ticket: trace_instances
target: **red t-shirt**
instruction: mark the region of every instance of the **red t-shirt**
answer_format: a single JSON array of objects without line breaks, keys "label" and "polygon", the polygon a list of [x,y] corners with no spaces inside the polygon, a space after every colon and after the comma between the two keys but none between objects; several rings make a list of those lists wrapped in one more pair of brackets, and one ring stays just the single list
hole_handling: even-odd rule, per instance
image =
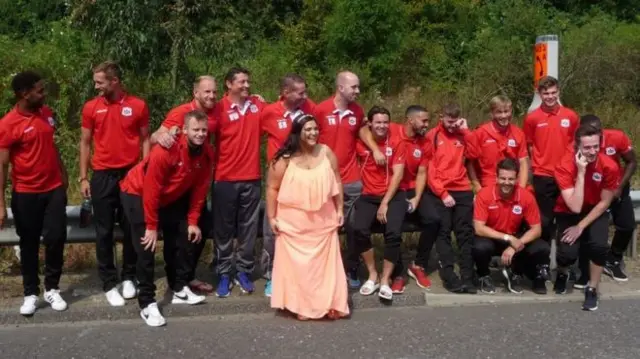
[{"label": "red t-shirt", "polygon": [[562,106],[558,106],[550,111],[542,106],[530,113],[525,118],[523,128],[527,143],[532,145],[532,151],[531,155],[533,174],[541,176],[553,177],[556,166],[561,159],[567,146],[573,143],[575,133],[579,125],[579,116],[572,110]]},{"label": "red t-shirt", "polygon": [[359,140],[356,143],[356,147],[357,155],[361,164],[362,172],[363,195],[384,196],[387,191],[393,175],[393,166],[399,164],[405,164],[406,153],[404,143],[399,138],[388,136],[386,140],[378,141],[377,143],[379,148],[387,157],[387,164],[380,166],[377,165],[371,152],[366,145]]},{"label": "red t-shirt", "polygon": [[41,193],[50,191],[62,185],[62,174],[57,149],[54,142],[55,122],[52,111],[45,105],[36,113],[23,113],[16,106],[0,120],[0,148],[8,150],[10,155],[11,172],[13,191],[20,193]]},{"label": "red t-shirt", "polygon": [[116,169],[133,166],[140,159],[141,151],[141,129],[149,127],[149,110],[144,100],[124,93],[122,98],[114,102],[108,102],[106,98],[102,96],[96,97],[84,104],[82,112],[82,127],[93,132],[93,155],[91,163],[93,170]]},{"label": "red t-shirt", "polygon": [[271,161],[278,150],[282,147],[288,136],[291,130],[292,120],[298,116],[304,114],[311,114],[316,104],[308,98],[297,111],[293,112],[287,110],[281,100],[266,106],[262,112],[260,121],[262,130],[267,136],[267,161]]},{"label": "red t-shirt", "polygon": [[472,135],[470,131],[466,130],[459,133],[451,134],[440,124],[428,132],[426,136],[426,141],[425,148],[429,159],[428,182],[429,187],[434,194],[443,200],[449,195],[448,191],[468,191],[472,189],[465,165],[466,148],[466,143]]},{"label": "red t-shirt", "polygon": [[498,163],[502,160],[508,157],[518,160],[528,157],[524,132],[513,123],[503,132],[495,125],[493,121],[489,121],[478,127],[473,133],[473,139],[467,142],[467,158],[476,160],[476,167],[479,171],[478,176],[482,187],[488,187],[496,183],[496,172]]},{"label": "red t-shirt", "polygon": [[180,136],[178,142],[167,150],[161,146],[154,146],[148,156],[129,171],[125,178],[120,181],[120,188],[125,193],[142,196],[146,228],[152,230],[158,230],[158,209],[174,202],[190,190],[190,205],[187,215],[188,225],[197,225],[210,183],[213,163],[213,153],[210,145],[205,143],[202,152],[197,155],[190,155],[186,137]]},{"label": "red t-shirt", "polygon": [[215,181],[249,181],[261,179],[260,156],[260,140],[261,134],[260,117],[265,105],[263,102],[248,99],[243,106],[234,105],[226,95],[216,105],[214,109],[214,116],[217,120],[217,126],[211,126],[210,130],[214,127],[216,148],[216,162]]},{"label": "red t-shirt", "polygon": [[500,232],[512,235],[516,234],[520,229],[524,220],[529,226],[541,224],[539,209],[532,193],[516,185],[511,198],[505,200],[500,196],[498,188],[496,184],[482,188],[475,197],[474,202],[474,220],[484,222],[488,227]]},{"label": "red t-shirt", "polygon": [[620,180],[624,174],[624,169],[621,164],[622,155],[627,153],[633,149],[633,145],[628,136],[623,131],[615,129],[603,129],[603,137],[601,147],[601,152],[610,157],[619,167]]},{"label": "red t-shirt", "polygon": [[[584,199],[581,212],[585,212],[590,210],[600,201],[602,190],[608,190],[615,191],[619,183],[619,172],[618,168],[614,162],[604,154],[599,153],[596,161],[587,165],[584,182]],[[577,166],[575,163],[575,151],[567,151],[556,168],[555,173],[555,178],[559,188],[562,191],[568,189],[574,188],[577,174]],[[553,211],[560,213],[573,213],[566,205],[562,195],[559,195]]]},{"label": "red t-shirt", "polygon": [[335,154],[337,158],[341,176],[342,183],[345,184],[356,182],[360,179],[359,170],[356,158],[356,141],[359,137],[359,132],[364,123],[364,110],[356,103],[349,104],[347,110],[341,114],[336,108],[334,102],[334,95],[316,106],[313,112],[314,117],[318,120],[319,132],[319,142],[327,145]]},{"label": "red t-shirt", "polygon": [[427,168],[427,154],[425,150],[425,144],[426,138],[423,136],[408,137],[405,131],[405,127],[401,124],[397,123],[391,123],[389,128],[390,136],[404,143],[406,156],[403,179],[400,185],[400,189],[405,190],[416,189],[416,177],[420,166]]}]

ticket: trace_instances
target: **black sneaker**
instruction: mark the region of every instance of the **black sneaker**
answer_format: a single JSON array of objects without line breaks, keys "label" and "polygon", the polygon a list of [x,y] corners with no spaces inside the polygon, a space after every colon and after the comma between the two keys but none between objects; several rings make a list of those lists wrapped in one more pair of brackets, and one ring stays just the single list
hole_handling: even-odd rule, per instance
[{"label": "black sneaker", "polygon": [[573,286],[576,289],[583,289],[587,286],[589,281],[589,277],[588,274],[581,274],[580,276],[575,282]]},{"label": "black sneaker", "polygon": [[494,294],[495,292],[495,287],[490,276],[488,275],[479,278],[479,283],[480,291],[483,293],[490,294]]},{"label": "black sneaker", "polygon": [[540,265],[537,269],[537,270],[539,274],[545,281],[549,281],[551,280],[551,276],[549,270],[549,265],[545,265]]},{"label": "black sneaker", "polygon": [[562,273],[558,272],[556,276],[556,278],[554,286],[554,290],[556,294],[565,294],[567,290],[568,285],[569,277],[568,273]]},{"label": "black sneaker", "polygon": [[512,272],[511,268],[503,268],[501,272],[505,280],[505,286],[511,293],[518,294],[522,294],[523,290],[521,283],[521,276]]},{"label": "black sneaker", "polygon": [[477,288],[473,280],[474,279],[463,280],[464,292],[464,293],[471,294],[477,294]]},{"label": "black sneaker", "polygon": [[546,281],[542,276],[538,275],[533,279],[532,284],[532,291],[537,294],[544,295],[548,294],[547,293]]},{"label": "black sneaker", "polygon": [[585,289],[585,300],[583,304],[583,310],[592,311],[594,311],[598,309],[598,295],[596,289],[592,287],[587,286]]},{"label": "black sneaker", "polygon": [[623,282],[628,281],[628,276],[624,272],[619,261],[607,261],[603,269],[605,274],[609,276],[616,281]]},{"label": "black sneaker", "polygon": [[442,279],[444,288],[449,291],[453,293],[465,293],[465,287],[463,283],[458,276],[454,273],[450,273],[445,275],[440,274]]}]

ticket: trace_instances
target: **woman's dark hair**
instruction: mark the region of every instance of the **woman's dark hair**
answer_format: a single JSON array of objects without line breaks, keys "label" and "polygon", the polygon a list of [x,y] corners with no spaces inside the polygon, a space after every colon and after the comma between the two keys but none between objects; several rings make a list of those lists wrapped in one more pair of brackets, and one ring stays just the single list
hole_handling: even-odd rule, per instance
[{"label": "woman's dark hair", "polygon": [[290,132],[286,140],[283,145],[276,153],[271,163],[274,164],[281,158],[287,158],[291,156],[295,153],[300,150],[300,137],[302,130],[306,123],[313,121],[317,121],[313,116],[306,114],[302,114],[293,119],[292,123],[292,127]]}]

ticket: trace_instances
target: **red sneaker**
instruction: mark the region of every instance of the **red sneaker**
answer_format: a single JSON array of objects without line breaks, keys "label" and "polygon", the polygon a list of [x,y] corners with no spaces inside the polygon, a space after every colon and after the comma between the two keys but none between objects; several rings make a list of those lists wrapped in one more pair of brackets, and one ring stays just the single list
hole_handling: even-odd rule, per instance
[{"label": "red sneaker", "polygon": [[415,280],[417,285],[421,288],[425,289],[429,289],[431,286],[431,282],[429,278],[422,267],[416,265],[412,263],[408,267],[408,275]]},{"label": "red sneaker", "polygon": [[400,276],[401,277],[396,277],[393,281],[391,288],[393,294],[403,294],[406,286],[406,281],[404,277]]}]

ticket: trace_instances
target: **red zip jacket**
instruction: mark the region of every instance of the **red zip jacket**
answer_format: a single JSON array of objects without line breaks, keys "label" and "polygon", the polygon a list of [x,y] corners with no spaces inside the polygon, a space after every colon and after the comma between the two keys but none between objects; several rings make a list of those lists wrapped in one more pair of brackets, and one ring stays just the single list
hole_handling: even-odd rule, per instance
[{"label": "red zip jacket", "polygon": [[440,124],[428,132],[426,140],[425,149],[431,153],[429,162],[428,179],[428,183],[429,187],[434,194],[443,200],[449,195],[449,191],[467,191],[471,190],[471,186],[470,181],[467,176],[467,171],[465,165],[465,141],[469,140],[472,132],[466,129],[455,134],[450,133]]},{"label": "red zip jacket", "polygon": [[143,200],[144,216],[147,230],[158,230],[158,209],[172,203],[191,189],[190,204],[187,216],[188,225],[197,225],[201,211],[212,178],[213,152],[211,146],[205,143],[201,152],[197,155],[190,155],[186,137],[182,135],[178,142],[168,150],[160,146],[154,146],[148,156],[141,162],[129,171],[125,178],[119,183],[122,191],[128,194],[141,196]]}]

